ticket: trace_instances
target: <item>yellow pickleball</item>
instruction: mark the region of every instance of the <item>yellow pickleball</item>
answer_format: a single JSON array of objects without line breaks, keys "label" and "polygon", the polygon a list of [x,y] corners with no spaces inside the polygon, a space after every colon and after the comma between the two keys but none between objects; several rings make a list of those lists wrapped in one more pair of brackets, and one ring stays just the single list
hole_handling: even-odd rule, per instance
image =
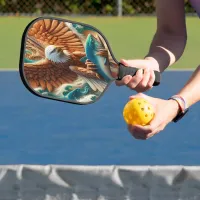
[{"label": "yellow pickleball", "polygon": [[124,120],[125,120],[127,124],[134,125],[140,125],[144,126],[149,124],[152,120],[153,119],[155,114],[154,109],[154,108],[146,99],[142,98],[135,98],[127,103],[124,108],[123,113]]}]

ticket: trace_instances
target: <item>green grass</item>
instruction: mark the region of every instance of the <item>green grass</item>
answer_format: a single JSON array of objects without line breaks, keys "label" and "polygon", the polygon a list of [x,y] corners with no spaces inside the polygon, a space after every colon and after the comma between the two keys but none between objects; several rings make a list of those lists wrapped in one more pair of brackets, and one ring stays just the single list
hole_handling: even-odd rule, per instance
[{"label": "green grass", "polygon": [[[86,23],[93,25],[97,28],[105,35],[109,42],[113,52],[115,56],[118,60],[121,58],[131,59],[138,58],[142,58],[146,55],[156,27],[156,17],[128,17],[124,18],[104,17],[94,17],[72,18],[70,17],[69,19]],[[17,69],[19,64],[20,47],[21,43],[21,38],[23,31],[26,26],[33,18],[29,17],[0,17],[0,23],[1,27],[0,36],[1,51],[0,56],[0,68],[13,68]],[[187,46],[184,53],[183,57],[171,68],[195,68],[200,62],[200,30],[198,27],[200,22],[198,18],[192,18],[187,18],[188,35],[188,39]]]}]

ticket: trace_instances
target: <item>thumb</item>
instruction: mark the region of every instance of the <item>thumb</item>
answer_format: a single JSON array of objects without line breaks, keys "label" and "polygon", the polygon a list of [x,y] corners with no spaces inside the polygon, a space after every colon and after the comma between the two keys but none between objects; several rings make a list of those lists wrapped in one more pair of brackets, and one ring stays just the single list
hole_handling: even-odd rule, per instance
[{"label": "thumb", "polygon": [[160,118],[155,116],[155,117],[151,122],[149,125],[143,126],[139,125],[135,125],[132,129],[132,131],[135,131],[139,133],[150,134],[150,135],[155,133],[155,131],[159,128],[161,123]]},{"label": "thumb", "polygon": [[161,124],[162,123],[161,119],[163,119],[158,115],[156,115],[156,112],[152,121],[151,121],[149,125],[150,125],[153,130],[158,128]]},{"label": "thumb", "polygon": [[139,59],[137,60],[129,60],[121,59],[120,62],[126,66],[134,67],[138,68],[142,68],[142,69],[146,67],[146,62],[148,61]]}]

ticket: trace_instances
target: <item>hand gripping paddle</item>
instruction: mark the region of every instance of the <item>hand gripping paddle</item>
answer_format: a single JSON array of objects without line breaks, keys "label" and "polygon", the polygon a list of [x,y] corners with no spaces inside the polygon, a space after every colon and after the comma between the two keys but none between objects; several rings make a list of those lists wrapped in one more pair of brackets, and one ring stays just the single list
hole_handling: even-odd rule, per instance
[{"label": "hand gripping paddle", "polygon": [[[112,82],[116,80],[121,80],[124,76],[129,75],[134,76],[139,68],[127,67],[117,61],[114,57],[108,42],[103,34],[98,30],[90,25],[56,18],[46,18],[40,17],[28,24],[23,34],[22,40],[20,61],[20,65],[19,69],[21,78],[27,89],[37,96],[55,100],[78,104],[88,104],[97,101]],[[154,87],[160,84],[160,73],[155,71],[155,78]]]}]

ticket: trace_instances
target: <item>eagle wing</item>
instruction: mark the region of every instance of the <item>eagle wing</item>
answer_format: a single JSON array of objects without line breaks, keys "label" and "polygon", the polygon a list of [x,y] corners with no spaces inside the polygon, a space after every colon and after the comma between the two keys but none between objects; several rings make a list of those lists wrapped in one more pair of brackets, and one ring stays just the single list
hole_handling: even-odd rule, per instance
[{"label": "eagle wing", "polygon": [[76,33],[73,32],[67,25],[67,24],[62,21],[50,19],[43,19],[34,23],[32,27],[29,29],[28,33],[28,37],[32,38],[38,42],[45,46],[51,45],[60,46],[63,50],[67,50],[70,54],[76,51],[83,52],[85,51],[83,43]]},{"label": "eagle wing", "polygon": [[98,91],[103,92],[107,85],[107,84],[99,74],[92,70],[86,68],[75,66],[70,66],[70,69],[78,75],[85,81],[89,84],[93,91]]},{"label": "eagle wing", "polygon": [[[64,22],[57,20],[46,19],[42,19],[34,23],[28,31],[26,43],[26,52],[25,57],[31,60],[37,61],[33,63],[24,63],[24,70],[25,76],[32,88],[41,87],[51,92],[56,88],[65,83],[70,83],[76,80],[78,76],[75,72],[72,72],[69,68],[70,65],[75,65],[83,67],[87,66],[79,60],[85,55],[85,51],[84,46],[81,40]],[[45,48],[50,45],[54,45],[68,51],[72,58],[65,63],[54,63],[48,60],[45,56]]]},{"label": "eagle wing", "polygon": [[25,63],[24,66],[24,73],[26,78],[28,82],[32,88],[37,88],[41,87],[43,90],[47,90],[50,92],[54,91],[55,89],[59,87],[63,84],[70,83],[74,82],[77,78],[77,74],[73,72],[69,69],[69,66],[64,63],[55,64],[50,61],[46,59],[44,59],[34,63]]}]

